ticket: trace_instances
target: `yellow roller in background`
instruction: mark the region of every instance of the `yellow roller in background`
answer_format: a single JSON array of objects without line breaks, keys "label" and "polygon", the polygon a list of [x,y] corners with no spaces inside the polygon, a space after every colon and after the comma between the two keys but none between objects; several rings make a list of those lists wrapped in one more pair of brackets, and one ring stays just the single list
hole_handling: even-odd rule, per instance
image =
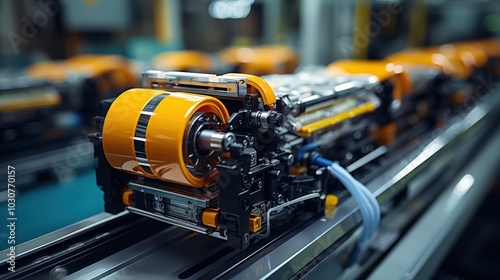
[{"label": "yellow roller in background", "polygon": [[403,66],[395,63],[381,61],[363,60],[340,60],[332,63],[325,68],[326,72],[331,75],[371,75],[377,77],[378,81],[381,83],[388,81],[393,84],[393,97],[402,101],[403,96],[411,93],[411,81]]}]

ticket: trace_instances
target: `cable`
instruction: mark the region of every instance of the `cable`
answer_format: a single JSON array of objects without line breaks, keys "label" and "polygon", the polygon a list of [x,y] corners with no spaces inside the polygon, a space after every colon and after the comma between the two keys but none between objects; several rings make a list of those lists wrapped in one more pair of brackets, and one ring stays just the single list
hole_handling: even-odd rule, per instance
[{"label": "cable", "polygon": [[[375,212],[366,196],[355,182],[349,178],[350,174],[344,170],[343,173],[339,165],[328,160],[318,158],[316,161],[317,164],[323,166],[327,166],[329,171],[331,175],[337,178],[344,186],[352,196],[357,203],[360,209],[363,219],[363,230],[360,237],[358,241],[360,243],[364,243],[368,241],[376,230],[375,227]],[[346,172],[349,176],[345,175]]]},{"label": "cable", "polygon": [[266,238],[269,236],[270,232],[270,216],[271,212],[276,211],[278,210],[297,203],[307,200],[318,197],[320,197],[320,193],[312,193],[297,198],[292,200],[276,206],[269,209],[266,214],[267,222],[266,229],[266,233],[260,233],[255,235],[255,237],[262,238]]},{"label": "cable", "polygon": [[356,183],[360,185],[358,186],[365,195],[370,203],[372,207],[375,211],[375,221],[374,219],[375,229],[374,234],[376,234],[376,232],[380,223],[381,217],[381,211],[380,206],[376,198],[373,194],[373,193],[369,191],[367,187],[363,185],[358,181],[359,182]]},{"label": "cable", "polygon": [[375,198],[371,192],[363,185],[358,181],[351,176],[348,172],[336,163],[328,168],[332,171],[336,170],[337,178],[346,178],[349,182],[352,185],[362,193],[370,207],[372,211],[370,220],[371,228],[365,231],[363,228],[363,232],[367,232],[367,234],[361,236],[356,247],[352,252],[347,263],[347,267],[357,262],[363,258],[369,247],[370,242],[375,235],[377,231],[380,220],[380,208]]},{"label": "cable", "polygon": [[305,153],[312,150],[317,148],[321,146],[322,144],[322,142],[318,141],[317,142],[313,142],[305,145],[300,148],[297,152],[296,157],[296,161],[301,161]]},{"label": "cable", "polygon": [[372,193],[363,185],[358,181],[348,172],[337,163],[333,163],[329,168],[334,169],[336,177],[345,177],[355,188],[359,190],[366,199],[370,206],[369,206],[372,210],[372,226],[369,238],[370,238],[376,233],[380,220],[380,207],[376,199]]},{"label": "cable", "polygon": [[363,219],[363,231],[358,241],[358,245],[353,251],[348,263],[348,265],[355,263],[362,257],[368,248],[369,243],[376,233],[380,223],[381,213],[380,206],[374,195],[362,184],[358,181],[348,172],[337,163],[331,161],[317,156],[314,160],[316,165],[327,167],[330,174],[338,179],[352,195],[353,199],[358,203]]}]

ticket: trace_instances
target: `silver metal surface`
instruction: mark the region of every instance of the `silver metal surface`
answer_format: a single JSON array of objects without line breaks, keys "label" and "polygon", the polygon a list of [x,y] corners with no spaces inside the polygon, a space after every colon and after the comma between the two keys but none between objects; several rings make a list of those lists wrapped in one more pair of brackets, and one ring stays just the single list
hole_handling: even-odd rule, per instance
[{"label": "silver metal surface", "polygon": [[217,96],[230,97],[244,97],[247,93],[247,85],[246,78],[237,76],[219,76],[211,74],[190,73],[184,72],[168,72],[156,70],[149,70],[144,72],[143,73],[143,86],[174,91],[183,91],[199,93]]},{"label": "silver metal surface", "polygon": [[199,226],[196,223],[181,219],[176,218],[174,217],[161,215],[156,213],[143,210],[129,205],[126,209],[132,213],[137,214],[144,216],[163,222],[199,233],[206,235],[210,235],[210,236],[225,240],[226,238],[225,236],[221,236],[218,232],[212,229],[207,227]]},{"label": "silver metal surface", "polygon": [[363,157],[346,167],[347,172],[352,172],[381,156],[387,152],[387,147],[385,146],[381,146],[379,147]]},{"label": "silver metal surface", "polygon": [[236,139],[235,135],[231,132],[220,132],[212,130],[201,130],[201,132],[197,136],[197,140],[196,140],[201,148],[208,151],[222,151],[226,152],[230,150],[229,149],[230,144],[234,143]]},{"label": "silver metal surface", "polygon": [[[126,214],[126,212],[124,212],[114,215],[107,213],[101,213],[78,222],[55,231],[31,240],[16,246],[16,257],[18,258],[23,256],[34,252],[44,248],[48,247],[57,242],[71,237],[88,230],[98,225],[106,223],[121,216]],[[0,256],[5,257],[7,254],[9,249],[0,252]],[[1,260],[2,264],[6,262],[7,258]]]},{"label": "silver metal surface", "polygon": [[207,228],[198,226],[194,223],[185,220],[177,219],[178,218],[164,216],[156,213],[143,210],[132,206],[128,206],[126,209],[132,213],[137,214],[144,216],[173,225],[183,228],[188,229],[192,231],[204,234],[206,234],[207,230]]},{"label": "silver metal surface", "polygon": [[96,263],[70,275],[66,279],[80,279],[84,280],[99,279],[179,279],[178,274],[205,259],[220,250],[223,241],[217,239],[199,235],[182,229],[172,227],[140,242]]},{"label": "silver metal surface", "polygon": [[454,242],[458,237],[485,196],[486,196],[492,174],[496,174],[500,161],[497,144],[500,140],[500,130],[495,135],[472,163],[462,174],[439,198],[418,222],[411,229],[370,276],[369,279],[430,279],[439,266]]},{"label": "silver metal surface", "polygon": [[332,76],[326,73],[325,69],[321,67],[315,67],[310,69],[306,68],[295,73],[285,75],[281,74],[262,76],[271,86],[275,92],[277,98],[283,106],[280,113],[284,115],[285,119],[284,127],[292,131],[296,131],[304,126],[338,114],[362,105],[368,103],[372,104],[376,108],[380,106],[380,100],[373,92],[375,86],[379,84],[378,78],[370,75],[340,76]]},{"label": "silver metal surface", "polygon": [[209,206],[210,199],[201,195],[191,194],[184,194],[179,191],[171,191],[164,189],[156,188],[134,182],[129,182],[128,187],[133,190],[140,192],[147,193],[166,198],[186,203],[190,202],[193,206],[202,207],[204,208]]}]

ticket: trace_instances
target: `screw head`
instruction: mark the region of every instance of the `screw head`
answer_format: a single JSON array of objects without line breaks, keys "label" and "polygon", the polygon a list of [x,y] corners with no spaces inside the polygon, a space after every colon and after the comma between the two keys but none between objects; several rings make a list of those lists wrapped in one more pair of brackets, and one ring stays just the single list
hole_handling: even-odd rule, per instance
[{"label": "screw head", "polygon": [[62,266],[57,266],[50,272],[49,277],[49,279],[53,280],[57,280],[62,279],[68,275],[68,273],[67,269]]},{"label": "screw head", "polygon": [[249,201],[245,199],[242,204],[242,206],[244,210],[245,211],[249,210],[250,206],[250,202]]}]

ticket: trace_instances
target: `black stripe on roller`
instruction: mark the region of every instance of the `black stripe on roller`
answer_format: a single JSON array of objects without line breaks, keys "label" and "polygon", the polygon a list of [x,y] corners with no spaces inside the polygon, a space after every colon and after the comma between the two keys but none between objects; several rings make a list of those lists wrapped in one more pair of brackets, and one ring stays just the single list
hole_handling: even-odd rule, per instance
[{"label": "black stripe on roller", "polygon": [[134,136],[134,147],[136,159],[144,171],[150,174],[153,174],[147,161],[146,153],[145,149],[146,133],[147,128],[151,115],[146,113],[153,113],[158,105],[165,97],[169,95],[168,93],[164,93],[155,97],[149,101],[143,109],[138,121],[135,131]]}]

